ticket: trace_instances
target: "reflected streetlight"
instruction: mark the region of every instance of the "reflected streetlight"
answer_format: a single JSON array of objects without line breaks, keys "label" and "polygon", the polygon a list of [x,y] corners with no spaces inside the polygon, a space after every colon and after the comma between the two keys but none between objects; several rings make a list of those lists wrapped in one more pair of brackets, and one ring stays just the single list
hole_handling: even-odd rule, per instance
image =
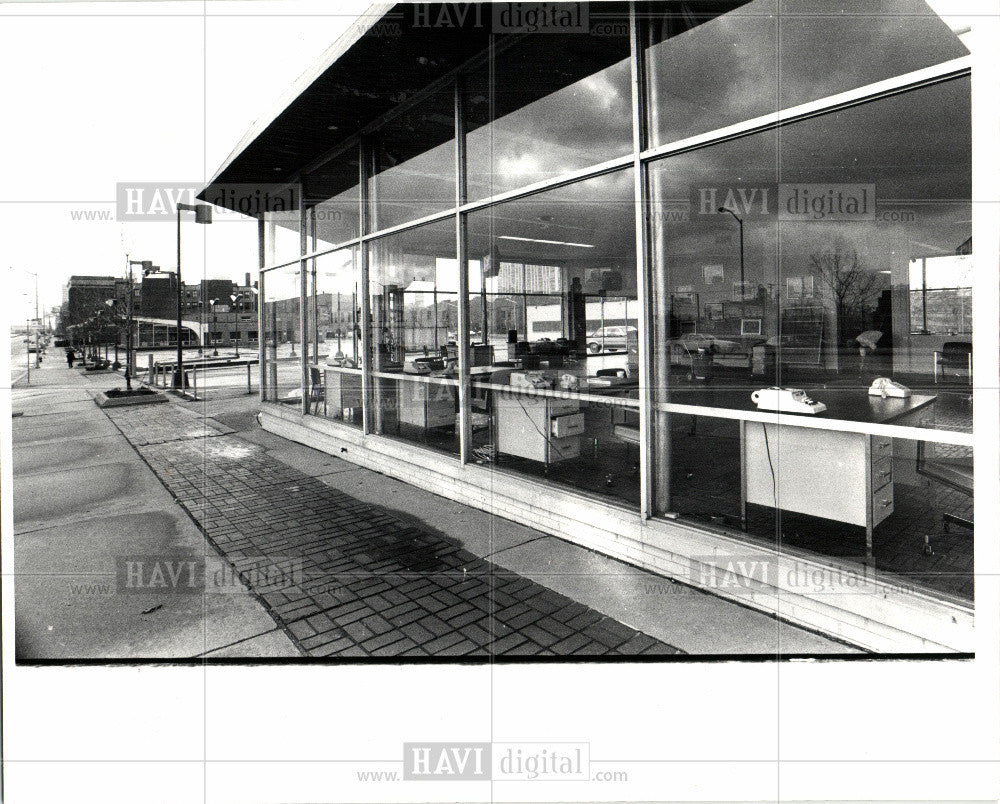
[{"label": "reflected streetlight", "polygon": [[745,279],[744,256],[744,222],[735,212],[727,207],[722,206],[718,208],[718,213],[729,213],[739,223],[740,243],[740,285],[741,317],[745,312]]}]

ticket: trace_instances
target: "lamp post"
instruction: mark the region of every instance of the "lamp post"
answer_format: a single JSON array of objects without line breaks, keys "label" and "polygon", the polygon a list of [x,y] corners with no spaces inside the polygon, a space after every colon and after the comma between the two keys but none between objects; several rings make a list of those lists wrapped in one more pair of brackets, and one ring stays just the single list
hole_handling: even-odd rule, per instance
[{"label": "lamp post", "polygon": [[132,390],[131,379],[134,373],[133,329],[134,323],[134,280],[132,272],[132,265],[140,265],[145,276],[159,269],[149,261],[133,261],[129,259],[130,255],[126,254],[127,266],[126,276],[128,284],[127,309],[127,323],[126,366],[125,375],[127,392]]},{"label": "lamp post", "polygon": [[250,287],[249,291],[244,291],[230,296],[233,303],[236,308],[236,348],[235,357],[239,359],[239,342],[240,338],[239,317],[239,300],[248,296],[252,299],[253,295],[257,293],[256,289]]},{"label": "lamp post", "polygon": [[740,247],[740,287],[741,315],[745,313],[745,277],[744,254],[744,221],[732,210],[724,206],[718,208],[718,213],[729,213],[739,223]]},{"label": "lamp post", "polygon": [[[34,277],[35,291],[35,348],[35,368],[38,368],[40,364],[39,335],[38,331],[39,323],[39,306],[38,283],[38,273],[23,269],[19,269],[23,272]],[[26,337],[30,339],[30,330],[26,332]]]},{"label": "lamp post", "polygon": [[212,325],[211,338],[213,349],[213,356],[218,356],[217,341],[216,337],[217,317],[216,306],[220,300],[216,298],[209,301],[212,312]]},{"label": "lamp post", "polygon": [[189,204],[177,202],[177,269],[176,273],[177,287],[177,308],[176,315],[177,353],[176,368],[173,381],[173,387],[183,392],[184,388],[182,326],[182,300],[183,296],[181,266],[181,211],[195,211],[195,222],[201,224],[212,224],[212,215],[211,206],[204,204]]},{"label": "lamp post", "polygon": [[105,303],[111,312],[111,319],[113,324],[115,336],[114,343],[114,363],[118,365],[118,342],[120,334],[120,328],[118,322],[117,298],[105,299]]}]

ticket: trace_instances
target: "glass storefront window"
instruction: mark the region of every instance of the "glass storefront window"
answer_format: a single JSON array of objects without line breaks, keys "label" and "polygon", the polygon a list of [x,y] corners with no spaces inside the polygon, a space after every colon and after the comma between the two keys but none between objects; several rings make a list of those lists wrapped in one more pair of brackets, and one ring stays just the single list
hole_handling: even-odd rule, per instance
[{"label": "glass storefront window", "polygon": [[[914,506],[932,479],[914,469],[918,453],[962,458],[961,471],[971,472],[971,447],[936,442],[935,431],[971,433],[971,152],[969,79],[960,78],[658,161],[651,165],[653,294],[654,491],[657,510],[735,526],[745,524],[750,533],[829,555],[870,560],[873,540],[877,567],[902,572],[912,564],[899,558],[917,535],[901,501],[911,494]],[[799,388],[825,407],[816,418],[926,428],[926,443],[830,429],[743,422],[739,413],[758,410],[751,395],[774,385]],[[894,510],[891,487],[871,504],[888,515],[873,522],[837,512],[849,493],[832,480],[844,471],[858,500],[878,490],[864,484],[880,458],[892,455],[891,466],[880,468],[898,479],[911,476],[911,489],[898,485]],[[762,454],[774,473],[746,481],[740,461],[755,461]],[[959,509],[971,507],[971,480],[959,482]],[[781,416],[793,417],[796,409],[786,396]],[[943,503],[930,519],[938,522],[951,505]],[[728,419],[704,409],[731,409]],[[773,503],[762,496],[773,479]],[[950,465],[940,472],[952,479],[957,470]],[[741,523],[741,501],[752,503]],[[827,483],[817,467],[826,460]],[[701,407],[680,411],[669,404]]]},{"label": "glass storefront window", "polygon": [[454,454],[459,452],[457,385],[458,280],[454,219],[412,229],[369,243],[372,364],[374,380],[370,389],[375,433],[394,436]]},{"label": "glass storefront window", "polygon": [[[961,76],[663,157],[643,165],[648,196],[650,447],[653,514],[683,517],[788,549],[914,577],[937,590],[971,597],[971,553],[949,534],[971,526],[972,290],[970,80]],[[635,508],[640,507],[639,341],[645,321],[636,279],[634,173],[627,167],[464,214],[469,298],[460,299],[454,218],[379,237],[373,233],[454,207],[456,182],[453,91],[446,88],[384,124],[363,144],[373,163],[367,233],[359,230],[356,152],[303,177],[309,251],[364,234],[371,282],[360,288],[359,250],[340,250],[309,261],[305,355],[298,355],[298,268],[268,272],[265,295],[265,398],[301,405],[301,359],[313,368],[307,388],[309,411],[361,428],[364,398],[369,432],[459,455],[459,307],[467,301],[469,314],[471,461]],[[935,13],[937,2],[735,0],[710,4],[638,5],[648,85],[651,144],[660,145],[966,55],[960,27]],[[465,91],[469,198],[483,199],[629,154],[632,145],[627,27],[610,18],[600,32],[495,38],[489,61],[458,81]],[[801,389],[823,407],[810,427],[791,425],[789,404],[761,420],[753,394],[774,386]],[[908,558],[917,520],[958,570],[952,580],[926,573],[931,564]],[[269,260],[298,256],[298,212],[268,218]],[[361,355],[360,302],[368,293],[371,354]],[[370,386],[361,389],[361,358],[370,360]]]},{"label": "glass storefront window", "polygon": [[453,207],[456,197],[454,98],[453,89],[437,93],[408,111],[384,124],[372,138],[371,145],[374,153],[375,175],[369,181],[371,211],[369,233],[401,224]]},{"label": "glass storefront window", "polygon": [[263,397],[265,401],[301,406],[302,384],[301,367],[300,274],[298,264],[263,272],[264,370]]},{"label": "glass storefront window", "polygon": [[653,147],[968,55],[958,33],[923,0],[792,0],[756,0],[749,2],[736,1],[717,5],[714,14],[695,3],[641,5],[638,10],[645,36],[649,99],[649,129]]},{"label": "glass storefront window", "polygon": [[300,239],[300,213],[298,209],[284,211],[268,212],[264,213],[265,227],[265,268],[289,262],[298,258],[301,252]]},{"label": "glass storefront window", "polygon": [[472,431],[474,459],[638,507],[639,492],[638,451],[638,309],[636,299],[633,180],[630,168],[475,212],[468,215],[470,307],[472,326]]},{"label": "glass storefront window", "polygon": [[556,35],[549,32],[498,42],[493,60],[468,76],[466,96],[467,115],[468,193],[470,200],[484,198],[604,161],[632,151],[630,74],[627,12],[624,6],[590,11],[590,30]]},{"label": "glass storefront window", "polygon": [[359,248],[340,250],[309,260],[307,307],[307,362],[309,366],[310,388],[309,413],[337,419],[358,428],[362,426],[361,332]]},{"label": "glass storefront window", "polygon": [[358,150],[356,146],[346,153],[333,159],[325,165],[304,175],[302,185],[304,202],[307,206],[307,252],[316,252],[360,236],[360,195]]}]

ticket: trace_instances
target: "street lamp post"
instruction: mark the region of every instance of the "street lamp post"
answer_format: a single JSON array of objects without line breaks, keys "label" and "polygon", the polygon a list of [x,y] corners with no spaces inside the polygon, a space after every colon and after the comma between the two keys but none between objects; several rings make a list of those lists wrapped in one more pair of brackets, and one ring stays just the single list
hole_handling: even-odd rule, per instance
[{"label": "street lamp post", "polygon": [[127,308],[127,323],[126,366],[125,375],[127,392],[132,390],[131,381],[134,371],[133,331],[134,323],[134,280],[132,270],[132,265],[140,265],[144,276],[154,272],[156,268],[151,261],[132,261],[127,254],[127,279],[128,285]]},{"label": "street lamp post", "polygon": [[733,216],[739,225],[740,245],[740,285],[741,317],[745,312],[745,278],[744,255],[744,221],[732,210],[724,206],[718,208],[718,213],[728,213]]},{"label": "street lamp post", "polygon": [[176,317],[177,351],[176,368],[173,381],[173,387],[183,392],[184,388],[182,328],[182,295],[183,297],[181,266],[181,211],[195,211],[195,222],[201,224],[212,224],[212,215],[211,206],[204,204],[189,204],[177,202],[177,269],[176,273],[177,287],[177,306]]},{"label": "street lamp post", "polygon": [[211,338],[213,349],[213,356],[218,356],[216,333],[217,327],[217,314],[216,307],[219,301],[217,298],[209,301],[212,312],[212,325]]},{"label": "street lamp post", "polygon": [[230,297],[236,309],[235,313],[236,317],[235,325],[236,329],[236,348],[235,357],[239,359],[239,342],[240,338],[239,315],[240,311],[238,302],[239,300],[248,296],[252,299],[253,295],[256,292],[252,287],[248,293],[246,291],[231,295]]}]

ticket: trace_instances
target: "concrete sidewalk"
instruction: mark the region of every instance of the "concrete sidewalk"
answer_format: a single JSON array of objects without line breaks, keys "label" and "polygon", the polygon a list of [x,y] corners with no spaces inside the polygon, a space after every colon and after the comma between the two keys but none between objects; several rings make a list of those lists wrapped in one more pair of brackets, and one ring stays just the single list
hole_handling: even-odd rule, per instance
[{"label": "concrete sidewalk", "polygon": [[[260,429],[255,419],[257,400],[241,398],[183,405],[205,416],[211,414],[214,426],[237,431],[217,443],[251,443],[260,450],[246,455],[263,456],[273,472],[282,464],[299,472],[280,476],[302,504],[297,513],[315,511],[307,501],[318,492],[316,483],[422,531],[436,534],[463,552],[492,566],[495,573],[513,573],[561,595],[605,617],[690,654],[819,654],[856,653],[853,649],[755,611],[658,576],[518,524],[457,503],[329,455],[283,439]],[[224,530],[234,525],[233,514],[221,508],[204,512],[208,521]],[[207,468],[223,450],[215,448],[204,455]],[[229,483],[223,470],[212,479],[201,477],[206,482]],[[275,476],[258,478],[259,489],[274,484]],[[250,473],[249,464],[242,460],[238,471]],[[322,643],[322,634],[312,636],[315,643]],[[537,630],[525,636],[539,638]],[[381,567],[382,577],[390,575]]]},{"label": "concrete sidewalk", "polygon": [[[337,659],[430,656],[447,657],[717,654],[822,654],[854,652],[843,645],[530,529],[450,501],[262,431],[255,422],[256,398],[246,397],[100,411],[89,395],[121,383],[113,374],[88,379],[55,365],[27,396],[15,390],[15,410],[25,409],[25,417],[15,420],[15,506],[18,570],[18,639],[19,658],[80,655],[107,656],[329,656]],[[192,551],[214,556],[206,536],[236,568],[247,570],[268,562],[293,561],[300,574],[294,589],[259,587],[256,600],[247,595],[81,595],[78,577],[85,568],[115,586],[108,556]],[[69,496],[54,507],[38,499],[65,486]]]},{"label": "concrete sidewalk", "polygon": [[12,391],[13,449],[14,567],[5,564],[5,573],[15,572],[16,660],[126,659],[195,658],[203,655],[298,657],[299,652],[255,598],[238,586],[219,594],[169,594],[151,591],[121,594],[116,589],[116,567],[121,556],[202,555],[211,568],[220,564],[201,532],[93,400],[94,393],[123,384],[119,375],[83,376],[54,359],[31,371],[31,387],[20,382]]}]

